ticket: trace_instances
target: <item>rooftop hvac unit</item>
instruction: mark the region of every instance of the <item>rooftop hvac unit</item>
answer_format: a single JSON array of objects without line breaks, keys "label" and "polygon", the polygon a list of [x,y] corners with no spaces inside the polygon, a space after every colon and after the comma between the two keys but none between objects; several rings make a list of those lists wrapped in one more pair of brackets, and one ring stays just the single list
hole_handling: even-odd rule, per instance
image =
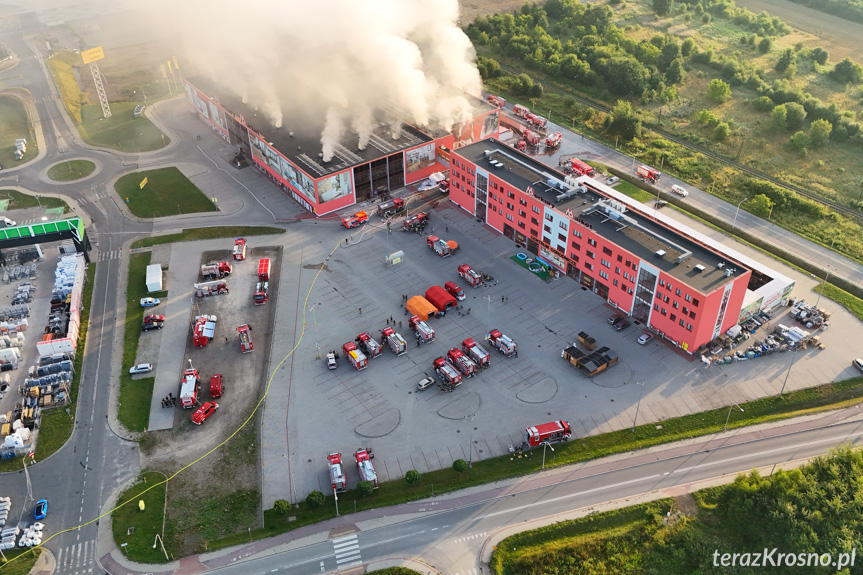
[{"label": "rooftop hvac unit", "polygon": [[503,168],[504,167],[504,163],[500,161],[498,161],[493,163],[497,169]]},{"label": "rooftop hvac unit", "polygon": [[704,265],[699,264],[695,266],[695,269],[697,273],[701,273],[706,269]]},{"label": "rooftop hvac unit", "polygon": [[493,152],[490,150],[487,149],[483,151],[484,156],[487,158],[489,158]]},{"label": "rooftop hvac unit", "polygon": [[721,269],[725,266],[725,262],[721,262],[717,264],[717,268],[720,269]]},{"label": "rooftop hvac unit", "polygon": [[656,252],[655,253],[656,256],[661,258],[662,257],[668,253],[664,250],[661,249]]}]

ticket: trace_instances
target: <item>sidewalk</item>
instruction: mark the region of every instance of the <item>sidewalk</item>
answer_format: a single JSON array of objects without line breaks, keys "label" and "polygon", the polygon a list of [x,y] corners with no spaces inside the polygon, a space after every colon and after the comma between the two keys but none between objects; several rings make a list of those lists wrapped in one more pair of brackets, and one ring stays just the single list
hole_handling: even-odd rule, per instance
[{"label": "sidewalk", "polygon": [[[562,467],[524,477],[471,488],[420,501],[346,515],[304,527],[266,539],[214,552],[202,554],[161,566],[144,565],[130,561],[116,548],[98,559],[102,568],[111,573],[166,575],[185,575],[278,553],[328,539],[330,530],[353,526],[362,532],[364,526],[379,527],[383,524],[400,522],[428,511],[431,503],[434,512],[453,509],[577,479],[668,459],[711,451],[722,446],[740,445],[760,440],[829,426],[847,421],[863,421],[863,409],[858,405],[831,412],[748,427],[628,453],[619,454],[579,464]],[[100,525],[100,542],[107,545],[110,537],[110,525]],[[491,537],[502,538],[509,534],[508,527],[493,534],[485,544],[484,551],[489,553]],[[632,497],[624,502],[617,502],[618,506],[635,504]],[[585,510],[572,510],[565,513],[576,517]],[[644,501],[655,498],[657,494],[644,494]],[[522,525],[512,527],[513,532],[524,529]],[[554,521],[561,520],[562,516],[554,516]],[[101,534],[107,529],[106,538]]]}]

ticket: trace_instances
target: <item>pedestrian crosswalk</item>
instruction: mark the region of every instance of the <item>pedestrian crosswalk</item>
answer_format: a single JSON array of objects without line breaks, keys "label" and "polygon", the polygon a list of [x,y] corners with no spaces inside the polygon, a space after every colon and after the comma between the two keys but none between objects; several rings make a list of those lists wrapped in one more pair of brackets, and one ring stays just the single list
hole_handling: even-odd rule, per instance
[{"label": "pedestrian crosswalk", "polygon": [[333,544],[337,567],[338,570],[346,569],[358,566],[362,564],[360,548],[358,543],[357,534],[342,537],[332,540]]},{"label": "pedestrian crosswalk", "polygon": [[78,200],[78,204],[95,203],[100,200],[107,198],[110,192],[104,191],[91,195],[87,196],[83,196]]},{"label": "pedestrian crosswalk", "polygon": [[478,539],[485,537],[486,533],[484,532],[478,534],[470,535],[457,539],[451,540],[450,543],[461,543]]},{"label": "pedestrian crosswalk", "polygon": [[454,573],[451,575],[479,575],[479,570],[478,572],[476,568],[471,568],[471,569]]},{"label": "pedestrian crosswalk", "polygon": [[114,249],[116,250],[102,251],[98,251],[98,257],[97,261],[103,261],[119,259],[122,257],[122,249]]},{"label": "pedestrian crosswalk", "polygon": [[56,560],[57,568],[55,573],[66,575],[85,575],[94,571],[95,543],[95,539],[87,541],[80,542],[61,548],[57,553]]}]

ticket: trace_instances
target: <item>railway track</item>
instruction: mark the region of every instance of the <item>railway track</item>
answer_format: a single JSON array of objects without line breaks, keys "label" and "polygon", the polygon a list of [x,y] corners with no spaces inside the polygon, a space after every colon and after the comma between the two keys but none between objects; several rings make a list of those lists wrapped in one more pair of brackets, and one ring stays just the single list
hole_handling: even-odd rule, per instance
[{"label": "railway track", "polygon": [[[838,213],[859,221],[863,221],[863,214],[843,204],[829,200],[793,184],[783,181],[737,161],[712,151],[702,146],[658,128],[649,126],[645,128],[661,136],[666,139],[712,159],[724,165],[732,167],[748,175],[765,180],[830,208]],[[544,89],[553,93],[574,98],[578,102],[601,112],[609,113],[611,108],[555,86],[547,86],[543,85]],[[509,66],[501,64],[501,70],[516,76],[522,73]],[[560,127],[566,129],[564,125]]]}]

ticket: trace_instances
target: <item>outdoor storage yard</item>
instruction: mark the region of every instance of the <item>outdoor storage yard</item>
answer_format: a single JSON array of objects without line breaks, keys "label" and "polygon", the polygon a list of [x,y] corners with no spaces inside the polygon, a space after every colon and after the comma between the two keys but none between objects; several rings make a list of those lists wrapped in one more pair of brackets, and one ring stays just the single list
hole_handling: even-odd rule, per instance
[{"label": "outdoor storage yard", "polygon": [[[546,283],[509,259],[522,249],[444,202],[431,215],[435,234],[462,246],[454,256],[442,258],[427,248],[424,236],[394,231],[387,241],[383,224],[376,216],[364,228],[348,231],[333,224],[304,226],[301,233],[287,233],[279,312],[274,329],[273,366],[277,370],[265,407],[262,429],[263,506],[269,509],[277,498],[298,501],[312,490],[331,491],[326,456],[339,451],[346,463],[348,484],[353,489],[359,480],[352,456],[357,449],[370,446],[376,455],[374,464],[381,481],[401,479],[407,471],[450,467],[454,459],[477,460],[507,453],[510,445],[519,446],[524,428],[560,418],[570,421],[576,437],[632,426],[642,387],[637,382],[646,383],[637,421],[644,423],[778,393],[793,353],[710,367],[658,340],[642,346],[635,343],[644,328],[634,325],[617,333],[605,321],[613,312],[603,301],[567,277]],[[799,352],[786,389],[796,389],[851,376],[854,371],[837,342],[862,336],[860,322],[824,298],[819,304],[833,313],[832,327],[821,335],[827,349]],[[430,320],[437,340],[418,348],[407,323],[401,296],[423,294],[428,287],[455,280],[468,294],[461,306],[467,316],[451,309],[444,318]],[[451,393],[439,393],[436,386],[417,393],[416,382],[433,373],[432,361],[471,336],[491,351],[491,367],[464,382]],[[353,370],[342,353],[337,370],[327,370],[325,355],[366,330],[377,338],[391,316],[408,343],[407,354],[397,357],[387,349],[362,371]],[[621,357],[617,364],[589,379],[561,357],[561,351],[575,342],[583,330]],[[519,357],[504,358],[484,341],[489,328],[502,330],[519,344]],[[461,262],[496,277],[497,284],[471,289],[455,272]],[[815,281],[785,269],[799,283],[795,295],[812,299]],[[401,264],[385,265],[385,255],[399,250],[406,254]],[[738,246],[756,260],[766,256]],[[770,325],[792,322],[776,315]],[[291,352],[302,332],[304,337],[292,356]]]}]

